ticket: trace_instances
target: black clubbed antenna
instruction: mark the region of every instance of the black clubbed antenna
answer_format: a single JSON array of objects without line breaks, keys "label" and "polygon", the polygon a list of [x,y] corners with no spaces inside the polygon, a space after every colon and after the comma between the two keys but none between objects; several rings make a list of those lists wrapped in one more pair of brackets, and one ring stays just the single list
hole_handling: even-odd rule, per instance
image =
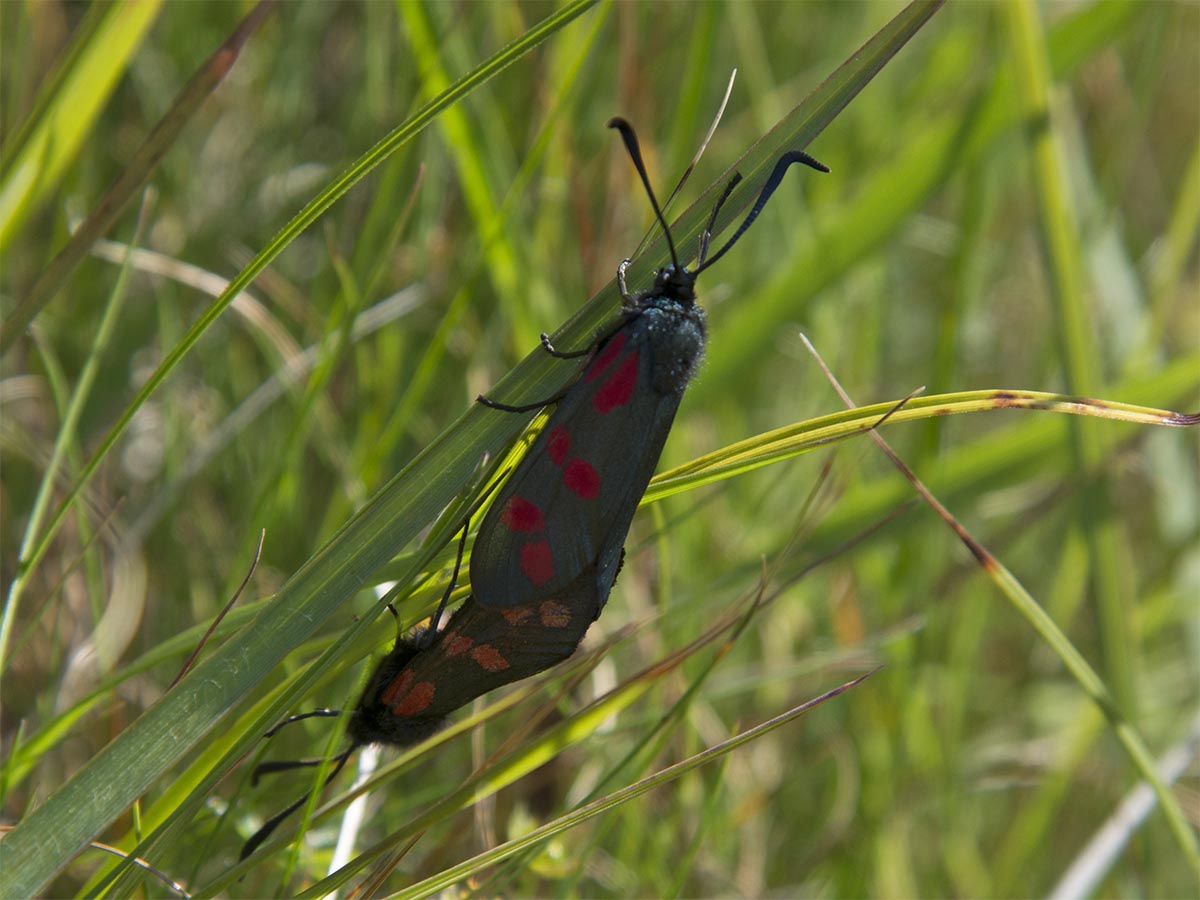
[{"label": "black clubbed antenna", "polygon": [[607,127],[614,128],[619,131],[629,154],[642,181],[651,203],[657,219],[663,229],[668,245],[673,264],[677,271],[681,268],[674,243],[669,229],[651,186],[643,161],[636,135],[630,123],[621,117],[613,117],[607,123]]},{"label": "black clubbed antenna", "polygon": [[712,265],[732,247],[753,223],[781,182],[788,168],[795,163],[801,163],[821,172],[829,173],[830,169],[803,151],[794,150],[786,153],[781,156],[763,187],[754,205],[743,222],[728,241],[712,256],[702,261],[696,270],[696,274]]}]

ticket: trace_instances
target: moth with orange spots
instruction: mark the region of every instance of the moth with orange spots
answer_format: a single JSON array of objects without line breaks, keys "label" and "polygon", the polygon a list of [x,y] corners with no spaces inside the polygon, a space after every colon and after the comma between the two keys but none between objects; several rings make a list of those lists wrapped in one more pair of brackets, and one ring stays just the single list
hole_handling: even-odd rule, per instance
[{"label": "moth with orange spots", "polygon": [[[477,533],[470,565],[472,593],[439,632],[440,608],[428,629],[414,638],[401,638],[376,669],[348,724],[351,745],[337,757],[334,777],[356,747],[373,742],[406,747],[442,728],[448,715],[480,695],[549,668],[570,656],[603,609],[621,566],[624,542],[635,512],[658,461],[684,391],[701,363],[706,339],[705,313],[696,303],[695,278],[729,250],[756,219],[792,164],[802,163],[825,173],[829,169],[799,150],[782,154],[743,222],[719,251],[707,255],[718,213],[741,177],[736,174],[717,201],[701,236],[696,269],[688,270],[681,261],[647,175],[633,128],[623,119],[614,118],[608,124],[619,131],[666,238],[672,262],[658,271],[651,289],[631,295],[625,283],[626,259],[617,270],[624,305],[616,323],[583,351],[560,352],[542,335],[544,349],[561,359],[587,358],[576,380],[559,396],[532,404],[510,405],[479,397],[486,406],[510,412],[526,412],[557,404],[542,431],[499,492]],[[303,798],[265,824],[243,847],[244,859],[282,819],[304,802]],[[256,773],[294,767],[294,763],[265,763]]]},{"label": "moth with orange spots", "polygon": [[701,363],[705,341],[705,312],[695,303],[695,278],[729,250],[755,220],[791,165],[800,162],[824,172],[827,168],[800,150],[786,153],[777,162],[751,210],[729,241],[709,258],[707,250],[717,214],[741,177],[735,175],[715,205],[701,239],[696,270],[683,267],[648,178],[634,131],[626,121],[616,117],[608,123],[620,133],[668,241],[672,262],[657,272],[652,288],[632,296],[625,285],[626,260],[617,271],[624,304],[616,324],[584,351],[556,351],[544,335],[543,347],[557,358],[588,358],[575,382],[558,398],[514,406],[479,397],[486,406],[510,412],[529,412],[553,403],[557,406],[524,458],[500,489],[476,536],[470,567],[472,594],[441,632],[436,632],[437,614],[420,647],[402,640],[376,671],[348,727],[355,743],[409,744],[429,734],[448,713],[495,687],[528,677],[570,656],[605,604],[621,565],[625,538],[642,495],[655,468],[684,391]]}]

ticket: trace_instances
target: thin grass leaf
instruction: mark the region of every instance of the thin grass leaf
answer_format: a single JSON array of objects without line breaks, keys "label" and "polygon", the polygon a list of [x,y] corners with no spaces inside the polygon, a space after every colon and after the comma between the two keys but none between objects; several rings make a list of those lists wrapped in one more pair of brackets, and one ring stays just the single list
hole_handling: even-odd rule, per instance
[{"label": "thin grass leaf", "polygon": [[[867,673],[785,713],[713,747],[603,798],[599,799],[529,833],[446,870],[393,896],[407,900],[430,896],[468,878],[474,873],[519,852],[673,781],[692,770],[723,757],[740,747],[788,723],[861,683],[873,673]],[[301,894],[301,898],[314,898],[323,895],[315,890]]]},{"label": "thin grass leaf", "polygon": [[[1085,297],[1083,250],[1079,232],[1078,213],[1068,177],[1070,163],[1062,136],[1063,119],[1071,114],[1066,96],[1054,90],[1040,10],[1029,0],[1018,0],[1004,6],[1004,17],[1014,58],[1019,101],[1026,120],[1040,125],[1027,131],[1047,264],[1054,291],[1060,358],[1068,391],[1094,395],[1101,386],[1100,354]],[[1100,628],[1104,641],[1104,667],[1121,708],[1135,716],[1137,693],[1129,613],[1134,601],[1124,589],[1118,561],[1121,555],[1116,531],[1105,515],[1107,487],[1103,480],[1080,498]],[[1091,469],[1099,461],[1094,428],[1082,422],[1072,422],[1072,449],[1081,470]]]},{"label": "thin grass leaf", "polygon": [[[1154,790],[1179,847],[1196,873],[1200,878],[1200,846],[1181,808],[1159,775],[1143,739],[1119,707],[1110,689],[1052,619],[1007,567],[976,539],[925,486],[879,434],[874,429],[870,436],[912,485],[922,500],[937,513],[975,557],[981,566],[1009,601],[1034,628],[1060,659],[1079,685],[1105,717],[1125,748],[1135,768]],[[853,409],[853,402],[818,356],[819,362],[843,401]],[[1200,421],[1200,415],[1181,417],[1176,414],[1161,416],[1167,422],[1195,425]],[[1092,406],[1091,402],[1080,403],[1076,398],[1069,398],[1062,406],[1066,411],[1081,412]],[[1050,402],[1038,399],[1038,408],[1053,408]]]},{"label": "thin grass leaf", "polygon": [[[0,176],[0,250],[6,248],[27,217],[56,190],[66,170],[84,144],[95,121],[148,28],[154,21],[162,3],[158,0],[128,4],[116,4],[100,7],[89,28],[82,29],[76,47],[67,55],[59,72],[52,78],[31,119],[6,151],[6,163]],[[6,334],[5,345],[14,337]]]},{"label": "thin grass leaf", "polygon": [[[56,294],[90,249],[113,224],[126,204],[147,181],[186,125],[233,65],[244,46],[270,9],[270,3],[260,0],[230,37],[200,68],[118,177],[87,218],[74,232],[27,293],[0,326],[0,355],[7,353],[37,315]],[[137,4],[152,15],[157,3]],[[122,60],[106,58],[106,62],[116,65]],[[0,251],[5,241],[0,233]]]},{"label": "thin grass leaf", "polygon": [[655,477],[642,502],[650,503],[676,493],[718,481],[796,456],[831,443],[866,433],[877,427],[883,417],[891,424],[956,414],[1014,409],[1039,410],[1108,419],[1143,425],[1190,427],[1200,424],[1200,414],[1186,414],[1109,401],[1030,391],[989,390],[911,398],[897,411],[894,402],[862,406],[756,436],[721,449]]}]

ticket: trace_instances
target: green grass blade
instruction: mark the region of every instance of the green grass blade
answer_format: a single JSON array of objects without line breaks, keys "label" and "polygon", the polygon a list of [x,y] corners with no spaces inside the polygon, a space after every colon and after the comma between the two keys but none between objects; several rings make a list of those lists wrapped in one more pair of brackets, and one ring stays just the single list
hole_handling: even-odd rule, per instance
[{"label": "green grass blade", "polygon": [[[30,554],[49,506],[54,489],[61,475],[65,456],[78,437],[77,427],[89,400],[101,365],[115,330],[126,295],[133,245],[131,245],[123,263],[119,278],[95,336],[88,358],[63,415],[62,424],[22,537],[20,556]],[[21,596],[23,576],[19,575],[11,584],[9,592],[10,602],[6,603],[0,616],[0,674],[8,668],[9,646],[19,609],[17,599]],[[145,224],[144,216],[139,218],[133,244],[137,244]]]},{"label": "green grass blade", "polygon": [[[721,759],[733,751],[793,721],[811,710],[857,685],[869,677],[868,673],[768,721],[737,735],[694,756],[590,803],[527,834],[445,870],[394,895],[405,900],[427,897],[447,889],[474,873],[645,794],[702,766]],[[320,897],[320,893],[314,891],[301,895],[305,897]]]},{"label": "green grass blade", "polygon": [[79,44],[67,55],[64,67],[50,83],[50,93],[36,106],[37,117],[27,125],[15,148],[5,148],[7,160],[0,175],[0,251],[4,250],[29,215],[57,189],[67,169],[87,139],[91,129],[146,32],[153,23],[162,4],[161,0],[108,5],[93,29],[83,29]]},{"label": "green grass blade", "polygon": [[[1059,347],[1065,381],[1069,391],[1093,395],[1101,389],[1100,352],[1085,299],[1083,252],[1078,212],[1069,181],[1070,163],[1063,135],[1064,119],[1071,114],[1066,95],[1054,89],[1040,10],[1029,0],[1017,0],[1002,7],[1014,59],[1020,104],[1026,121],[1034,124],[1027,130],[1046,259],[1054,292]],[[1134,600],[1124,589],[1118,561],[1121,555],[1114,524],[1107,520],[1108,489],[1104,479],[1082,497],[1084,527],[1090,556],[1089,565],[1100,627],[1104,638],[1104,668],[1120,706],[1127,715],[1136,715],[1136,684],[1134,652],[1130,637]],[[1072,422],[1072,446],[1081,470],[1092,469],[1099,460],[1095,428],[1084,422]]]},{"label": "green grass blade", "polygon": [[74,232],[17,306],[6,318],[0,328],[0,356],[8,351],[42,309],[56,294],[90,249],[112,225],[126,204],[152,175],[183,129],[234,64],[242,48],[270,9],[269,3],[259,2],[235,31],[200,68],[176,99],[169,111],[156,126],[88,217]]},{"label": "green grass blade", "polygon": [[895,401],[859,407],[778,429],[738,442],[656,476],[642,501],[647,503],[796,456],[831,443],[866,433],[887,417],[884,427],[910,421],[969,413],[1017,409],[1049,411],[1079,416],[1102,418],[1142,425],[1189,427],[1197,425],[1196,416],[1122,403],[1030,391],[996,391],[989,390],[911,398],[897,411]]}]

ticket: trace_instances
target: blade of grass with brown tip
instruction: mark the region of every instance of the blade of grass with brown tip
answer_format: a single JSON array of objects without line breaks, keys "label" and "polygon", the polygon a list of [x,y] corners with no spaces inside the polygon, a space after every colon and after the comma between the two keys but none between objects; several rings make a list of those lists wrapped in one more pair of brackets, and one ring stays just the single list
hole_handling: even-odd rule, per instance
[{"label": "blade of grass with brown tip", "polygon": [[[1200,844],[1177,800],[1160,777],[1152,756],[1138,732],[1124,715],[1109,688],[1048,614],[1019,581],[984,545],[975,538],[920,480],[877,431],[871,430],[871,437],[892,463],[905,477],[920,496],[954,532],[1011,604],[1033,627],[1058,657],[1085,693],[1104,715],[1141,777],[1152,786],[1173,836],[1196,874],[1200,878]],[[848,408],[855,408],[854,403],[808,340],[803,340]],[[1069,398],[1068,411],[1089,411],[1092,403],[1079,404],[1076,398]],[[1167,414],[1169,419],[1179,419],[1178,414]],[[1186,417],[1194,425],[1196,416]]]}]

